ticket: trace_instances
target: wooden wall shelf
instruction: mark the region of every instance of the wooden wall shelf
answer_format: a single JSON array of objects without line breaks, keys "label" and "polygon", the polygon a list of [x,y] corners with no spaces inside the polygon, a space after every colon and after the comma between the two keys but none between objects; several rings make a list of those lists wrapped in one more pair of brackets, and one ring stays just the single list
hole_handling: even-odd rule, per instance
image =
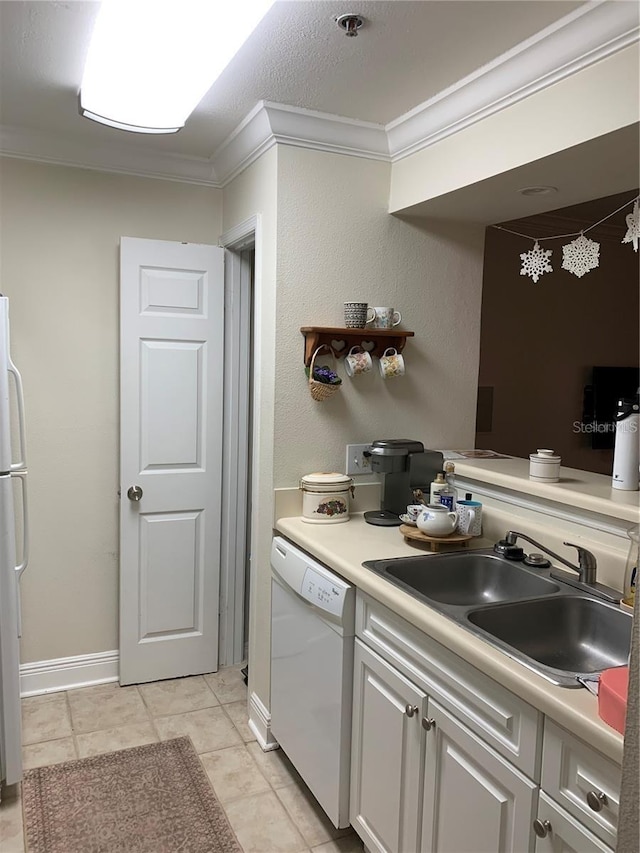
[{"label": "wooden wall shelf", "polygon": [[347,355],[352,346],[360,346],[370,352],[372,356],[380,357],[386,348],[393,347],[400,353],[404,348],[407,338],[414,336],[414,332],[396,329],[367,329],[306,326],[299,329],[305,338],[304,364],[309,367],[314,351],[323,344],[330,347],[337,359]]}]

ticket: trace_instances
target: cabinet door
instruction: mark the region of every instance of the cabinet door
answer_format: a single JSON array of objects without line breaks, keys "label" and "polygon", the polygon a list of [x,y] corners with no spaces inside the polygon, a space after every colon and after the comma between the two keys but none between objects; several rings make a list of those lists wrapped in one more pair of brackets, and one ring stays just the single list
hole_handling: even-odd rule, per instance
[{"label": "cabinet door", "polygon": [[541,823],[545,836],[536,838],[535,853],[614,853],[612,849],[590,832],[572,816],[541,791],[539,797],[538,819]]},{"label": "cabinet door", "polygon": [[430,698],[429,705],[430,730],[427,734],[423,817],[419,851],[423,853],[532,853],[534,842],[532,825],[535,814],[537,786],[482,741],[440,705]]},{"label": "cabinet door", "polygon": [[404,853],[416,850],[421,796],[422,763],[424,734],[421,721],[426,712],[426,695],[356,639],[355,647],[350,821],[368,849],[380,853]]}]

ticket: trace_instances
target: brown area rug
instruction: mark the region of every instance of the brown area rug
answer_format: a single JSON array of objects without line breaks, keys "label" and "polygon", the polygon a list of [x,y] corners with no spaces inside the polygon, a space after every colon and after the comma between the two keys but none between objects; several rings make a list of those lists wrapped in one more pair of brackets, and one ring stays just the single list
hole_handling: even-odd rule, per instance
[{"label": "brown area rug", "polygon": [[27,849],[30,853],[242,853],[239,844],[189,738],[184,737],[26,771],[22,787]]}]

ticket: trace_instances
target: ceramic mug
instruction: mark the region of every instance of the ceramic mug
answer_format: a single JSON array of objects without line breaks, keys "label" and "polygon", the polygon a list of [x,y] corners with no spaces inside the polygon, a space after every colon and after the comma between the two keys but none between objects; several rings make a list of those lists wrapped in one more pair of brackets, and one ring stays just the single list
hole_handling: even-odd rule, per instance
[{"label": "ceramic mug", "polygon": [[446,536],[452,534],[456,528],[458,521],[458,516],[457,512],[448,510],[448,508],[440,504],[430,504],[422,508],[422,512],[417,516],[417,528],[428,535],[437,536]]},{"label": "ceramic mug", "polygon": [[368,310],[367,323],[372,328],[385,329],[389,329],[398,325],[402,319],[400,312],[396,311],[391,307],[374,307]]},{"label": "ceramic mug", "polygon": [[344,302],[344,316],[345,328],[364,328],[369,319],[373,319],[375,315],[372,308],[368,308],[368,303],[360,302]]},{"label": "ceramic mug", "polygon": [[405,371],[405,366],[403,356],[399,354],[395,348],[391,347],[386,349],[380,358],[379,367],[381,376],[385,379],[404,375]]},{"label": "ceramic mug", "polygon": [[407,505],[406,514],[413,523],[416,523],[417,519],[419,515],[425,508],[425,504],[414,504],[412,505]]},{"label": "ceramic mug", "polygon": [[347,374],[352,377],[365,373],[371,370],[373,365],[370,353],[363,350],[360,346],[355,346],[350,349],[348,354],[345,358],[345,369]]},{"label": "ceramic mug", "polygon": [[481,536],[482,516],[482,505],[480,502],[471,500],[464,500],[456,502],[456,508],[458,515],[457,531],[462,534],[469,534],[475,537]]}]

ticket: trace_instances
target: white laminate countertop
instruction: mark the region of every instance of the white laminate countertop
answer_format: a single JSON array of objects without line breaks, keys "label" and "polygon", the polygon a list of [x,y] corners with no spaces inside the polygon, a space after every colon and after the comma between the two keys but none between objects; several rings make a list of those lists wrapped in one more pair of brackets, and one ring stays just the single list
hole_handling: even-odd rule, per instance
[{"label": "white laminate countertop", "polygon": [[454,459],[456,476],[470,479],[573,507],[609,516],[637,524],[640,520],[640,491],[627,491],[612,489],[609,476],[562,466],[560,470],[560,480],[556,483],[547,483],[531,480],[529,476],[529,459],[510,457],[502,459]]},{"label": "white laminate countertop", "polygon": [[[277,531],[416,627],[525,700],[558,723],[619,764],[622,760],[623,736],[602,721],[597,712],[597,698],[584,688],[570,689],[554,685],[446,617],[361,565],[366,560],[381,559],[429,553],[421,547],[412,546],[405,542],[397,527],[383,527],[367,524],[362,515],[352,515],[348,522],[336,524],[308,524],[299,517],[280,518],[276,523]],[[490,547],[493,543],[486,540],[473,540],[476,547]]]}]

